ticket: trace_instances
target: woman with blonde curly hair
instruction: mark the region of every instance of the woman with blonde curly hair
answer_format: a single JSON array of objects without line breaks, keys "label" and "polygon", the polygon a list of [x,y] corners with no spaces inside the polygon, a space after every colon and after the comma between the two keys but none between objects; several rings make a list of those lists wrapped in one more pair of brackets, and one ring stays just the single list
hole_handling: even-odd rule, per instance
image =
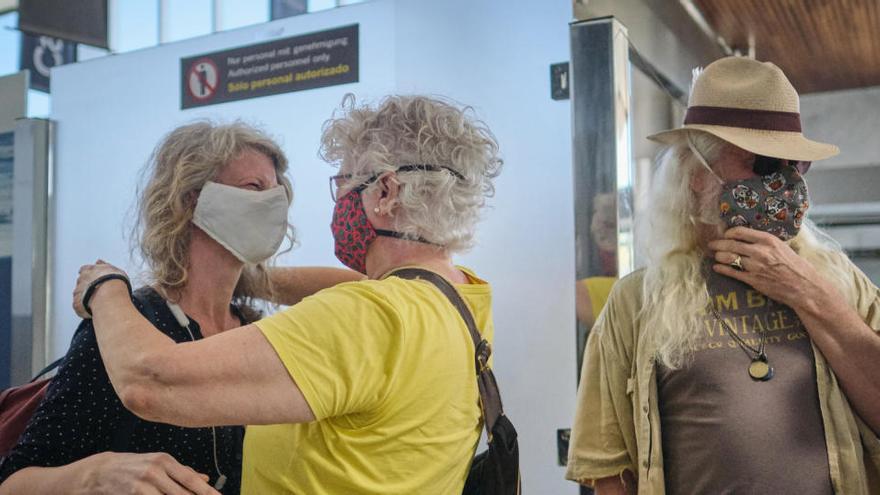
[{"label": "woman with blonde curly hair", "polygon": [[[120,271],[106,264],[84,266],[76,290],[92,292],[90,300],[99,345],[111,379],[125,405],[137,414],[152,420],[190,426],[246,424],[250,425],[244,446],[243,493],[373,494],[460,493],[482,428],[471,335],[458,311],[435,286],[405,277],[396,270],[416,267],[450,281],[469,307],[484,339],[492,339],[491,287],[469,270],[453,264],[451,255],[472,246],[476,223],[501,166],[497,143],[487,127],[465,111],[443,101],[419,96],[391,96],[375,107],[356,105],[351,97],[344,102],[344,114],[325,123],[322,156],[341,168],[330,180],[335,209],[332,224],[337,258],[351,268],[368,276],[368,280],[337,285],[269,318],[190,344],[178,345],[155,331],[129,302],[126,286],[116,279],[96,286],[104,275],[118,275]],[[139,346],[125,344],[134,338]]]},{"label": "woman with blonde curly hair", "polygon": [[[286,216],[293,192],[286,176],[287,160],[276,143],[259,130],[241,123],[222,125],[200,122],[176,128],[159,143],[145,171],[147,180],[138,202],[138,219],[132,238],[148,267],[149,285],[137,290],[125,304],[152,326],[149,336],[173,343],[197,341],[252,322],[260,316],[250,302],[257,297],[292,303],[323,286],[359,277],[352,271],[329,269],[275,269],[272,282],[265,267],[285,237],[293,238]],[[124,408],[125,392],[105,372],[92,321],[85,318],[77,330],[70,349],[46,395],[14,450],[2,461],[0,493],[176,494],[181,493],[240,493],[242,430],[237,420],[211,428],[178,427],[136,417]],[[195,354],[192,358],[212,367],[224,367],[225,357]],[[125,347],[136,350],[142,343],[137,335],[124,332]],[[174,358],[160,365],[172,371],[185,365]],[[198,403],[198,396],[183,395],[172,399],[181,403]]]}]

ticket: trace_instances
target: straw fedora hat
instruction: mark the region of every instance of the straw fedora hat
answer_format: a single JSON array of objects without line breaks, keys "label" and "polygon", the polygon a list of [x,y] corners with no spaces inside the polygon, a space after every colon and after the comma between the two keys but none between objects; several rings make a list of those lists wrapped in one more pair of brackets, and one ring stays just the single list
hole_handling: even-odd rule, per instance
[{"label": "straw fedora hat", "polygon": [[755,154],[797,161],[814,161],[832,157],[840,152],[837,146],[809,140],[802,135],[799,108],[799,96],[782,71],[775,64],[734,56],[717,60],[695,75],[683,126],[651,135],[649,139],[666,144],[679,142],[682,133],[689,131],[703,131]]}]

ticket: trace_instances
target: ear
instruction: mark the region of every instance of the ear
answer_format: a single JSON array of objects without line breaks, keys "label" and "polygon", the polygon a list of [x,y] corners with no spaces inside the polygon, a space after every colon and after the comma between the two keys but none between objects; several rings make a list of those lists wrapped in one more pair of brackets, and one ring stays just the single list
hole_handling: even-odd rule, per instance
[{"label": "ear", "polygon": [[380,177],[377,181],[380,187],[380,195],[377,207],[381,213],[386,214],[390,216],[394,216],[394,212],[399,204],[399,199],[400,183],[394,172],[388,172]]},{"label": "ear", "polygon": [[690,189],[696,193],[700,193],[706,190],[708,183],[706,182],[715,178],[711,177],[709,172],[703,168],[700,167],[695,169],[689,180]]},{"label": "ear", "polygon": [[715,173],[708,170],[704,167],[697,167],[694,172],[688,180],[692,191],[696,193],[702,193],[708,191],[717,184],[722,183],[720,178]]},{"label": "ear", "polygon": [[200,190],[192,190],[185,194],[183,198],[183,202],[187,207],[195,208],[200,194]]}]

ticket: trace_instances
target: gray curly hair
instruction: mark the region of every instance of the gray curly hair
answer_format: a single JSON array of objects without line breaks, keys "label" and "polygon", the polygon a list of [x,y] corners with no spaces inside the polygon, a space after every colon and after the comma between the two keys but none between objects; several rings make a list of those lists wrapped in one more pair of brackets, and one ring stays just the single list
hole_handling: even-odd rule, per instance
[{"label": "gray curly hair", "polygon": [[497,177],[503,164],[496,139],[484,122],[474,118],[472,108],[425,96],[387,96],[375,108],[357,104],[352,94],[344,96],[341,115],[336,114],[324,124],[320,156],[327,161],[353,175],[352,182],[388,171],[394,171],[403,165],[422,164],[448,168],[452,170],[429,171],[419,170],[399,172],[397,177],[401,184],[399,196],[401,213],[395,216],[395,229],[410,238],[422,238],[451,252],[463,251],[472,247],[476,224],[487,199],[494,194],[493,178]]}]

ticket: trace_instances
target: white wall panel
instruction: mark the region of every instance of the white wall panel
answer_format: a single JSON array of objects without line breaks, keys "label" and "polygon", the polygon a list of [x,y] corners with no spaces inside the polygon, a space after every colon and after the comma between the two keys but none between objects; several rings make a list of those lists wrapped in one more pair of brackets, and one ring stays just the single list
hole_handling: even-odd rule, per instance
[{"label": "white wall panel", "polygon": [[837,156],[815,163],[813,170],[834,170],[851,167],[877,167],[880,163],[880,140],[876,139],[878,128],[880,124],[880,86],[809,94],[801,96],[801,117],[805,135],[809,138],[837,145],[841,151]]},{"label": "white wall panel", "polygon": [[473,106],[499,139],[506,165],[497,181],[495,198],[478,232],[478,246],[460,260],[478,271],[494,285],[496,338],[495,365],[507,412],[519,429],[525,493],[548,494],[577,493],[576,485],[564,480],[564,469],[556,464],[556,429],[570,426],[576,391],[574,296],[574,225],[572,192],[570,102],[550,99],[549,64],[569,60],[568,24],[571,6],[565,2],[520,2],[449,0],[444,2],[410,1],[398,3],[397,32],[398,88],[404,92],[444,94]]}]

